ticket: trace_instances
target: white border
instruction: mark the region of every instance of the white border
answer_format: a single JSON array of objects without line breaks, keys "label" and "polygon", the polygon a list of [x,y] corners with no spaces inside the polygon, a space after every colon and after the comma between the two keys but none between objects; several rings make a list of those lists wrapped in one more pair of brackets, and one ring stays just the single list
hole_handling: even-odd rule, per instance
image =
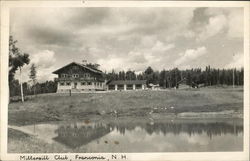
[{"label": "white border", "polygon": [[[249,61],[249,19],[249,2],[215,1],[70,1],[13,1],[1,1],[1,56],[0,63],[1,67],[0,70],[1,78],[0,82],[1,102],[1,141],[1,160],[19,160],[19,155],[32,155],[30,154],[7,154],[7,136],[8,92],[8,48],[9,26],[9,9],[13,7],[243,7],[244,9],[244,80],[244,148],[244,152],[206,152],[164,153],[121,153],[126,155],[128,160],[171,160],[175,161],[183,160],[187,161],[189,160],[196,161],[200,160],[209,161],[227,161],[231,160],[238,161],[249,161],[249,90]],[[105,156],[109,159],[112,154],[119,154],[117,153],[83,153],[84,156],[93,155],[97,156],[100,155]],[[36,153],[32,156],[48,155],[51,159],[56,154],[48,153],[43,154],[41,153]],[[77,153],[58,153],[61,155],[65,154],[72,158]]]}]

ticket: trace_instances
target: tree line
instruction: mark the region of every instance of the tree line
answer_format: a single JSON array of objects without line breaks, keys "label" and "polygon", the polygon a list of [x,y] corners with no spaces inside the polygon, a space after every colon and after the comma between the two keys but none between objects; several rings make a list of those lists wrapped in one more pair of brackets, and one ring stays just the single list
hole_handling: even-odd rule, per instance
[{"label": "tree line", "polygon": [[158,71],[159,70],[154,70],[150,67],[147,68],[144,72],[137,74],[133,71],[129,70],[130,71],[123,71],[117,72],[113,71],[105,74],[107,80],[146,80],[148,84],[152,83],[153,84],[159,84],[160,87],[167,88],[172,88],[178,86],[178,83],[184,79],[186,80],[186,84],[191,86],[196,85],[204,86],[223,85],[243,85],[244,81],[244,68],[236,69],[237,68],[227,69],[220,69],[212,68],[208,66],[203,70],[200,68],[195,68],[183,70],[176,68],[168,70],[162,69],[164,70]]}]

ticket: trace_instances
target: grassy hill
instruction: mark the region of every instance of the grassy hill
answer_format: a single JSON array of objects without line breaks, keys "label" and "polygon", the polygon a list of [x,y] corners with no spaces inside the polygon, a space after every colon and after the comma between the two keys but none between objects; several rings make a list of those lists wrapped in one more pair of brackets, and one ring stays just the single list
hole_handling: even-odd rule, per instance
[{"label": "grassy hill", "polygon": [[147,117],[153,115],[157,115],[161,117],[170,116],[177,117],[180,113],[192,112],[196,113],[213,112],[231,111],[243,114],[243,89],[242,88],[207,88],[184,90],[179,90],[149,91],[122,91],[102,93],[91,93],[73,94],[70,96],[67,94],[44,94],[31,97],[25,103],[17,102],[9,104],[9,124],[21,125],[48,121],[73,119],[79,119],[89,117],[122,117],[126,116],[141,117]]}]

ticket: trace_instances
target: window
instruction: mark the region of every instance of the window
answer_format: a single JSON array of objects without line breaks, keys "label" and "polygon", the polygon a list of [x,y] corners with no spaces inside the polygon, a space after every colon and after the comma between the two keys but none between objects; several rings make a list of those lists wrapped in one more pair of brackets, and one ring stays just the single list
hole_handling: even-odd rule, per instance
[{"label": "window", "polygon": [[60,86],[64,86],[64,82],[62,82],[61,81]]},{"label": "window", "polygon": [[108,85],[108,89],[111,90],[115,90],[115,85]]},{"label": "window", "polygon": [[85,82],[81,82],[81,85],[86,85],[86,83]]},{"label": "window", "polygon": [[131,84],[127,84],[127,90],[132,90],[133,89],[133,85]]},{"label": "window", "polygon": [[90,76],[90,74],[88,73],[84,73],[84,75],[82,75],[86,78],[89,78]]},{"label": "window", "polygon": [[124,85],[123,84],[119,84],[118,86],[118,90],[124,90]]},{"label": "window", "polygon": [[79,74],[74,74],[72,75],[74,78],[78,78],[79,76]]},{"label": "window", "polygon": [[68,85],[66,86],[70,86],[70,82],[65,83]]},{"label": "window", "polygon": [[69,75],[65,74],[61,74],[62,79],[63,78],[65,78]]},{"label": "window", "polygon": [[91,85],[93,83],[89,82],[88,81],[88,85]]},{"label": "window", "polygon": [[136,89],[142,89],[142,84],[136,84]]}]

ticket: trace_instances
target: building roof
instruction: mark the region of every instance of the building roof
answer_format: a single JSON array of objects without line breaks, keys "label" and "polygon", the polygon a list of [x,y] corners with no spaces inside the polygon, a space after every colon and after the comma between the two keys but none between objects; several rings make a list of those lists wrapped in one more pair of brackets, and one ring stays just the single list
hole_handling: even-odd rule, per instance
[{"label": "building roof", "polygon": [[[184,78],[178,82],[176,83],[179,84],[187,84],[188,86],[187,81],[187,80],[188,79]],[[198,84],[192,81],[191,82],[192,85],[196,85]]]},{"label": "building roof", "polygon": [[146,80],[114,80],[109,82],[106,84],[111,85],[115,85],[118,84],[116,85],[130,84],[146,84]]},{"label": "building roof", "polygon": [[177,82],[177,84],[186,84],[186,80],[187,82],[186,78],[183,78],[183,79]]},{"label": "building roof", "polygon": [[97,69],[91,68],[85,65],[79,63],[73,62],[71,63],[70,63],[60,68],[53,72],[51,73],[55,74],[59,74],[61,70],[62,70],[69,66],[74,64],[86,69],[96,73],[102,74],[102,71]]}]

